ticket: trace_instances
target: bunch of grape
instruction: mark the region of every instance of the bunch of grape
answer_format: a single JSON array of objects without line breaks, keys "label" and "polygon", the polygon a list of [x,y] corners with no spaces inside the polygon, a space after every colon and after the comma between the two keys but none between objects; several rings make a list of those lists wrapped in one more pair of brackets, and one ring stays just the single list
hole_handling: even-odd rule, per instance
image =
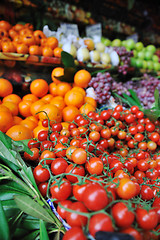
[{"label": "bunch of grape", "polygon": [[96,95],[96,99],[97,103],[101,104],[105,104],[107,102],[111,95],[111,88],[113,79],[108,71],[104,73],[98,72],[96,76],[94,77],[92,77],[91,81],[89,83],[89,87],[93,87]]},{"label": "bunch of grape", "polygon": [[133,55],[133,52],[131,51],[127,51],[125,47],[114,47],[113,49],[116,51],[120,58],[120,65],[118,67],[118,72],[124,74],[122,75],[126,75],[130,66],[130,60]]},{"label": "bunch of grape", "polygon": [[[145,73],[139,81],[134,81],[130,80],[124,83],[120,82],[117,82],[113,80],[112,83],[111,91],[114,92],[115,92],[121,96],[124,92],[125,93],[128,95],[130,95],[128,89],[131,89],[135,91],[136,92],[139,99],[144,107],[145,108],[151,108],[154,102],[154,92],[156,88],[160,91],[160,80],[157,78],[153,76],[149,75]],[[119,100],[117,99],[116,99],[117,101]]]}]

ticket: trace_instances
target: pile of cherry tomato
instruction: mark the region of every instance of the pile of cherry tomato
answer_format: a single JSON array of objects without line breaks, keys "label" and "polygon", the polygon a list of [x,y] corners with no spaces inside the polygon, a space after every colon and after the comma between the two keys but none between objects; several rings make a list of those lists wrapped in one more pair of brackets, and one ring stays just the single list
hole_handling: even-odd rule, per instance
[{"label": "pile of cherry tomato", "polygon": [[39,132],[37,139],[32,139],[27,143],[33,154],[32,156],[24,152],[24,159],[33,165],[33,174],[39,189],[41,193],[46,199],[50,198],[56,207],[58,214],[72,227],[64,235],[63,240],[67,240],[74,236],[74,239],[88,239],[88,236],[96,237],[96,232],[101,231],[117,232],[130,234],[137,240],[159,239],[160,233],[160,155],[159,147],[160,145],[160,121],[153,122],[144,116],[143,112],[136,106],[131,107],[131,109],[124,110],[121,105],[117,105],[114,109],[102,110],[98,112],[90,112],[86,115],[78,114],[75,118],[73,122],[69,123],[68,128],[63,128],[61,123],[53,123],[47,119],[43,120],[42,125],[49,129]]}]

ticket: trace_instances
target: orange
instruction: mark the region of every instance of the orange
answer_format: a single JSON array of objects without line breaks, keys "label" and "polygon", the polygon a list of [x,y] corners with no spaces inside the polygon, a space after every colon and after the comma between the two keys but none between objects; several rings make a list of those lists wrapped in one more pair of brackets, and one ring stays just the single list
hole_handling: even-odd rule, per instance
[{"label": "orange", "polygon": [[20,123],[22,120],[22,118],[18,116],[13,116],[13,125],[15,125],[20,124]]},{"label": "orange", "polygon": [[92,41],[94,40],[87,38],[89,39],[85,39],[84,42],[84,43],[87,47],[89,51],[90,51],[94,50],[95,46],[94,42]]},{"label": "orange", "polygon": [[88,103],[84,103],[86,104],[82,105],[80,109],[79,109],[81,114],[86,114],[86,115],[91,111],[96,111],[96,109],[97,108],[93,107],[94,106]]},{"label": "orange", "polygon": [[6,30],[2,29],[0,29],[0,38],[5,38],[3,37],[8,38],[8,32]]},{"label": "orange", "polygon": [[59,108],[60,110],[64,110],[63,109],[66,105],[64,101],[63,97],[59,96],[55,97],[50,101],[50,104],[52,104]]},{"label": "orange", "polygon": [[32,130],[38,125],[38,123],[37,125],[34,121],[27,119],[25,119],[21,121],[20,124],[21,125],[22,125]]},{"label": "orange", "polygon": [[[17,44],[22,44],[26,45],[27,44],[24,44],[22,40],[22,36],[18,35],[14,37],[13,42],[14,45],[17,46]],[[27,47],[28,47],[29,46],[27,46]]]},{"label": "orange", "polygon": [[46,38],[45,33],[44,35],[43,31],[39,30],[35,30],[33,33],[35,40],[35,41],[38,46],[41,42],[41,39]]},{"label": "orange", "polygon": [[36,138],[38,137],[38,133],[43,130],[47,130],[49,129],[42,126],[38,125],[35,129],[34,127],[33,133],[33,137]]},{"label": "orange", "polygon": [[59,83],[62,82],[54,77],[59,77],[64,75],[64,68],[60,67],[57,67],[53,69],[51,75],[51,79],[52,77],[53,82],[58,83]]},{"label": "orange", "polygon": [[84,102],[87,103],[91,104],[92,106],[96,108],[97,107],[97,103],[95,99],[91,97],[86,96],[84,99]]},{"label": "orange", "polygon": [[8,32],[11,39],[13,40],[15,36],[19,35],[18,34],[16,30],[15,32],[15,30],[11,28]]},{"label": "orange", "polygon": [[19,30],[19,34],[23,37],[24,37],[28,40],[30,41],[30,38],[32,40],[32,36],[33,36],[34,39],[34,37],[33,34],[32,34],[33,32],[31,29],[24,27],[23,28]]},{"label": "orange", "polygon": [[53,96],[57,96],[57,84],[54,82],[53,82],[49,84],[49,93],[53,95]]},{"label": "orange", "polygon": [[37,114],[40,110],[40,109],[44,104],[45,106],[45,102],[41,100],[39,100],[31,104],[30,109],[31,114],[37,118],[38,118],[38,114]]},{"label": "orange", "polygon": [[11,94],[7,95],[7,96],[3,98],[2,102],[4,103],[5,102],[12,102],[16,104],[19,104],[21,101],[21,97],[16,94]]},{"label": "orange", "polygon": [[2,29],[6,29],[4,30],[9,31],[10,28],[11,30],[12,26],[8,21],[2,20],[0,22],[0,28]]},{"label": "orange", "polygon": [[47,103],[48,101],[48,103],[53,99],[53,95],[52,94],[48,94],[46,95],[40,99]]},{"label": "orange", "polygon": [[76,85],[77,86],[84,88],[86,88],[88,85],[91,79],[91,75],[87,70],[81,69],[83,70],[80,70],[77,72],[76,73],[74,76],[74,82]]},{"label": "orange", "polygon": [[57,84],[57,95],[60,96],[64,96],[70,89],[71,91],[71,87],[72,88],[70,84],[66,82],[61,82]]},{"label": "orange", "polygon": [[4,132],[5,133],[11,126],[12,128],[13,122],[13,117],[11,112],[9,111],[0,111],[0,131]]},{"label": "orange", "polygon": [[30,85],[30,89],[31,93],[38,97],[40,97],[40,98],[44,96],[48,93],[49,87],[47,82],[43,79],[36,79],[32,81]]},{"label": "orange", "polygon": [[68,91],[65,95],[64,100],[66,105],[72,105],[77,107],[77,108],[81,107],[84,103],[84,98],[82,94],[83,93],[81,93],[77,91],[73,91],[72,90]]},{"label": "orange", "polygon": [[24,119],[28,120],[26,119],[31,120],[34,122],[38,125],[38,119],[34,116],[28,116],[28,117]]},{"label": "orange", "polygon": [[49,46],[52,50],[56,48],[57,46],[58,48],[58,42],[57,38],[50,36],[52,37],[48,37],[47,40],[47,46]]},{"label": "orange", "polygon": [[29,47],[29,54],[32,55],[39,55],[39,57],[42,53],[41,47],[37,45],[32,45],[30,46]]},{"label": "orange", "polygon": [[6,135],[7,135],[13,139],[13,140],[17,141],[22,140],[29,139],[33,138],[33,134],[32,130],[31,130],[28,128],[24,126],[19,124],[20,125],[15,125],[8,129],[7,133],[6,131]]},{"label": "orange", "polygon": [[24,26],[24,25],[19,23],[17,23],[11,28],[18,32],[25,27]]},{"label": "orange", "polygon": [[2,78],[0,78],[0,97],[6,97],[7,95],[12,94],[13,90],[13,86],[12,86],[11,82],[6,79]]},{"label": "orange", "polygon": [[23,101],[28,101],[35,102],[39,100],[39,98],[33,94],[29,94],[31,93],[24,95],[22,98]]},{"label": "orange", "polygon": [[33,33],[30,33],[26,34],[22,34],[24,35],[20,34],[22,37],[22,42],[29,47],[30,46],[35,44],[35,39],[33,35],[31,34]]},{"label": "orange", "polygon": [[3,42],[2,45],[2,51],[5,52],[10,52],[15,53],[16,52],[16,48],[14,44],[12,42],[6,41],[7,42]]},{"label": "orange", "polygon": [[63,51],[62,48],[58,47],[57,47],[53,49],[53,53],[55,57],[61,58],[61,52]]},{"label": "orange", "polygon": [[14,116],[18,115],[19,109],[17,104],[13,102],[9,102],[9,100],[7,103],[7,101],[2,104],[5,106],[9,109],[13,116]]},{"label": "orange", "polygon": [[0,106],[0,111],[5,111],[9,112],[11,111],[7,108],[9,107],[7,107],[2,104]]},{"label": "orange", "polygon": [[27,117],[31,115],[31,113],[30,108],[32,103],[33,102],[24,100],[20,102],[18,106],[20,115],[24,117]]},{"label": "orange", "polygon": [[84,89],[80,87],[76,86],[71,89],[74,91],[80,91],[78,92],[82,93],[82,94],[85,98],[86,94],[86,93]]},{"label": "orange", "polygon": [[65,107],[62,111],[62,113],[63,121],[73,122],[72,121],[74,120],[75,116],[79,114],[79,111],[77,107],[73,106],[69,106]]},{"label": "orange", "polygon": [[42,48],[42,56],[47,57],[53,57],[53,51],[49,46],[45,46],[43,47]]},{"label": "orange", "polygon": [[23,43],[15,43],[17,53],[24,54],[28,54],[29,53],[29,49],[27,45]]},{"label": "orange", "polygon": [[44,105],[40,108],[40,111],[43,111],[38,114],[39,115],[39,119],[42,121],[44,119],[50,118],[49,119],[54,121],[57,122],[61,122],[62,120],[62,114],[59,108],[54,105],[50,104],[46,104]]}]

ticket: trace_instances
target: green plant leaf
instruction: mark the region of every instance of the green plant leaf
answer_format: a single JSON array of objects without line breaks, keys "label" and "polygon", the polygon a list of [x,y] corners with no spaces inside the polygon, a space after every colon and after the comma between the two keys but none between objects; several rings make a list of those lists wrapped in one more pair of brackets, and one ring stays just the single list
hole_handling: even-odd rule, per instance
[{"label": "green plant leaf", "polygon": [[12,147],[12,139],[4,133],[1,131],[0,132],[0,141],[2,141],[5,146],[9,149]]},{"label": "green plant leaf", "polygon": [[131,89],[127,90],[129,91],[132,97],[135,101],[137,103],[137,107],[138,105],[141,109],[142,107],[141,102],[140,101],[136,93],[136,92]]},{"label": "green plant leaf", "polygon": [[59,77],[54,76],[56,77],[55,78],[61,81],[70,83],[74,82],[74,76],[76,72],[76,69],[72,67],[65,67],[64,70],[64,75],[63,75]]},{"label": "green plant leaf", "polygon": [[[33,153],[28,147],[25,141],[16,141],[12,140],[12,149],[18,152],[22,152],[20,151],[26,152],[31,155],[33,155]],[[28,139],[27,141],[29,141]]]},{"label": "green plant leaf", "polygon": [[44,221],[40,219],[40,240],[45,240],[43,239],[48,240],[49,240],[49,239],[46,227]]},{"label": "green plant leaf", "polygon": [[38,203],[34,200],[28,196],[18,195],[17,194],[14,198],[15,201],[18,207],[27,214],[32,216],[43,220],[47,222],[53,223],[54,221],[54,220],[50,215],[46,209],[45,209]]},{"label": "green plant leaf", "polygon": [[4,240],[9,240],[10,238],[10,232],[6,216],[1,202],[0,200],[0,233],[1,237],[0,238]]},{"label": "green plant leaf", "polygon": [[32,232],[25,236],[22,240],[35,240],[36,238],[39,234],[39,230],[35,230],[37,231]]},{"label": "green plant leaf", "polygon": [[146,116],[152,121],[156,121],[160,116],[160,110],[154,110],[148,109],[144,109],[143,111]]},{"label": "green plant leaf", "polygon": [[130,107],[136,105],[137,107],[137,102],[131,97],[124,93],[122,94],[124,98],[128,101]]},{"label": "green plant leaf", "polygon": [[62,51],[61,54],[61,60],[65,68],[66,67],[71,67],[75,68],[75,66],[74,59],[72,55],[64,51]]},{"label": "green plant leaf", "polygon": [[159,92],[157,88],[156,88],[154,92],[154,96],[155,100],[154,105],[155,109],[159,109],[160,108],[159,101],[160,100],[159,97]]},{"label": "green plant leaf", "polygon": [[118,98],[122,101],[130,106],[131,106],[129,102],[128,103],[128,99],[127,101],[124,97],[122,97],[116,93],[114,92],[113,91],[112,95]]}]

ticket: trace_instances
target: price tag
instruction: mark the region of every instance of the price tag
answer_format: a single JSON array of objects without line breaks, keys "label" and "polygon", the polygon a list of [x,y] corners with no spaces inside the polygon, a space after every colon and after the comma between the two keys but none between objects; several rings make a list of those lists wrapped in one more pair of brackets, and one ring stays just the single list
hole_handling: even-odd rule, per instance
[{"label": "price tag", "polygon": [[86,36],[90,38],[95,38],[93,37],[98,36],[100,39],[102,36],[102,27],[101,23],[96,24],[87,26],[86,27]]},{"label": "price tag", "polygon": [[63,32],[66,36],[71,35],[75,35],[73,36],[79,37],[79,32],[77,24],[62,23],[61,22],[60,26]]}]

